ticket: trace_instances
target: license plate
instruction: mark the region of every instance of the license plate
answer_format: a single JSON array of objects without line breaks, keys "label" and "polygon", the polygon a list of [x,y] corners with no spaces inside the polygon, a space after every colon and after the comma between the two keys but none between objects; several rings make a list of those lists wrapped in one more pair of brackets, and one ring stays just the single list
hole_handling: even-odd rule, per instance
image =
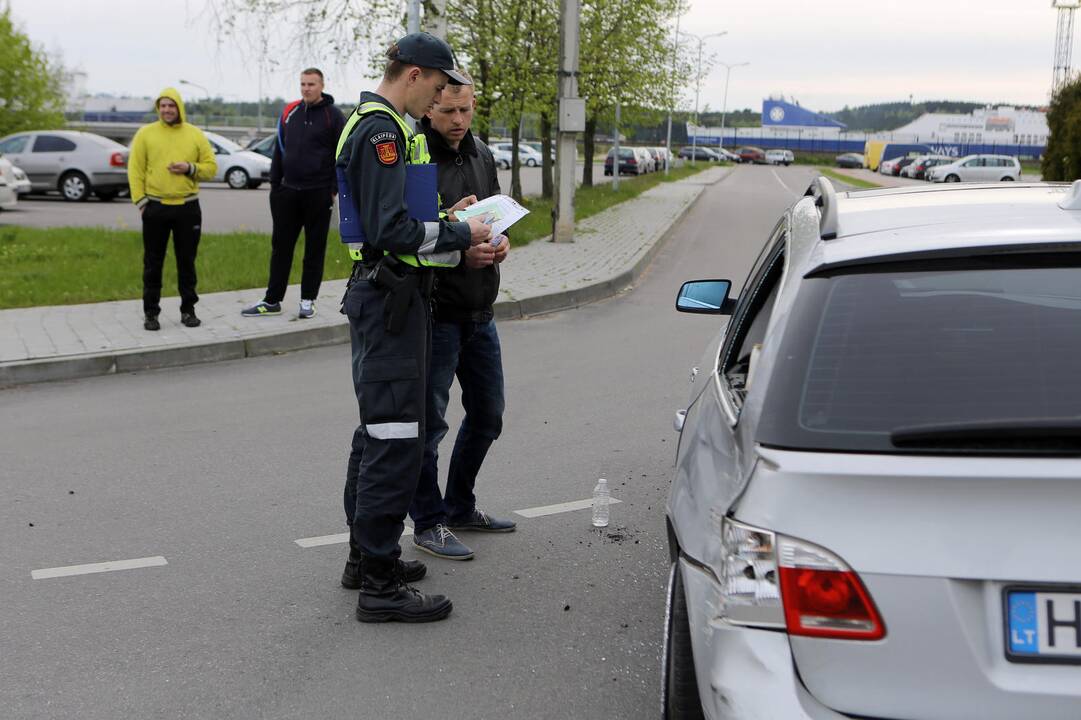
[{"label": "license plate", "polygon": [[1081,663],[1081,589],[1063,590],[1043,588],[1008,588],[1005,593],[1006,636],[1005,645],[1007,659],[1014,662]]}]

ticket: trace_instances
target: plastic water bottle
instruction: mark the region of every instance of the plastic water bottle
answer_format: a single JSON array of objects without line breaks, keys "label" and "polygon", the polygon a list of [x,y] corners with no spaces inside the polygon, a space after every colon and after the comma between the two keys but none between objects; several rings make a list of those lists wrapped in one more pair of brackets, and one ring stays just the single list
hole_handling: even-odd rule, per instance
[{"label": "plastic water bottle", "polygon": [[607,527],[609,523],[610,492],[605,478],[600,478],[593,491],[592,506],[592,526],[599,528]]}]

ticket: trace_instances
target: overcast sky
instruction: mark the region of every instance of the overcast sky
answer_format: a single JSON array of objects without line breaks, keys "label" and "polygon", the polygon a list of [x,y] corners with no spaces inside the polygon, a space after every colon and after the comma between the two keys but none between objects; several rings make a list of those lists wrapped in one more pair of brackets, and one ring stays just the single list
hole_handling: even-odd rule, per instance
[{"label": "overcast sky", "polygon": [[[834,111],[844,106],[887,101],[945,99],[1044,105],[1052,76],[1055,14],[1047,0],[848,0],[748,2],[744,0],[692,0],[692,10],[681,19],[681,29],[703,34],[728,31],[725,37],[705,39],[704,48],[721,62],[751,64],[731,71],[727,108],[760,108],[763,97],[782,94],[813,110]],[[258,96],[258,62],[233,47],[217,45],[203,0],[9,0],[15,21],[40,45],[62,54],[64,63],[87,72],[89,92],[149,97],[182,78],[206,87],[212,96],[255,100]],[[264,96],[299,97],[297,69],[309,64],[319,66],[328,74],[327,89],[344,105],[354,103],[360,90],[369,87],[358,64],[346,68],[327,51],[322,57],[289,58],[264,75]],[[700,106],[721,110],[725,79],[725,68],[717,66],[702,83]],[[185,96],[200,96],[203,91],[180,85]],[[688,87],[688,108],[693,104],[693,87]]]}]

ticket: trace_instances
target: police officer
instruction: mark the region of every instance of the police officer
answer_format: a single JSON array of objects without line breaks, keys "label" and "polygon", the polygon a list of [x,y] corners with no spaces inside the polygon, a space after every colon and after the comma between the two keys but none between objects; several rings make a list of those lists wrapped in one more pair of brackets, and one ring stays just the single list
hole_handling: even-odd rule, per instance
[{"label": "police officer", "polygon": [[414,135],[402,116],[407,113],[418,119],[433,107],[446,83],[469,84],[456,70],[450,46],[426,32],[407,35],[389,48],[384,76],[375,93],[364,92],[343,131],[337,153],[343,240],[353,239],[345,218],[355,210],[364,241],[359,251],[353,249],[354,269],[342,307],[350,323],[354,386],[360,410],[360,426],[354,434],[353,445],[346,497],[355,492],[355,508],[346,507],[359,588],[356,617],[363,622],[429,622],[448,617],[453,604],[443,595],[425,595],[408,585],[406,576],[423,576],[422,564],[401,562],[399,541],[417,484],[424,450],[426,384],[431,342],[429,308],[434,268],[457,266],[463,250],[491,239],[490,227],[474,217],[463,223],[447,219],[419,220],[409,216],[407,202],[407,165],[429,162],[423,135]]}]

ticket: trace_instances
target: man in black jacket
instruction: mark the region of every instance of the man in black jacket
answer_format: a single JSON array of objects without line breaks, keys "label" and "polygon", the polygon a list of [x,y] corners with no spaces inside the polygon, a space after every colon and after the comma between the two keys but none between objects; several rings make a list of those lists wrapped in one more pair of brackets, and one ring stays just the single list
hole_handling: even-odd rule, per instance
[{"label": "man in black jacket", "polygon": [[322,281],[327,237],[336,191],[335,154],[337,143],[345,123],[343,115],[334,105],[333,96],[323,92],[323,74],[318,68],[309,68],[301,72],[300,82],[302,98],[287,105],[278,123],[277,140],[272,160],[270,202],[273,223],[272,250],[267,291],[262,301],[243,310],[242,316],[256,317],[280,314],[299,233],[303,228],[305,237],[299,318],[311,318],[316,312],[314,303]]},{"label": "man in black jacket", "polygon": [[[470,560],[474,553],[457,538],[453,531],[511,532],[516,528],[512,521],[492,517],[476,508],[474,484],[489,447],[501,433],[504,393],[500,344],[493,317],[493,305],[499,289],[499,264],[506,258],[509,242],[504,235],[466,250],[460,266],[438,274],[433,299],[432,351],[427,400],[425,450],[420,479],[410,512],[414,522],[414,546],[438,557],[457,560]],[[491,150],[469,131],[476,102],[471,85],[449,85],[422,123],[432,158],[438,167],[438,187],[443,206],[449,208],[465,198],[467,203],[501,193]],[[444,418],[454,377],[458,376],[465,414],[451,454],[446,492],[441,495],[438,483],[437,447],[449,428]]]}]

